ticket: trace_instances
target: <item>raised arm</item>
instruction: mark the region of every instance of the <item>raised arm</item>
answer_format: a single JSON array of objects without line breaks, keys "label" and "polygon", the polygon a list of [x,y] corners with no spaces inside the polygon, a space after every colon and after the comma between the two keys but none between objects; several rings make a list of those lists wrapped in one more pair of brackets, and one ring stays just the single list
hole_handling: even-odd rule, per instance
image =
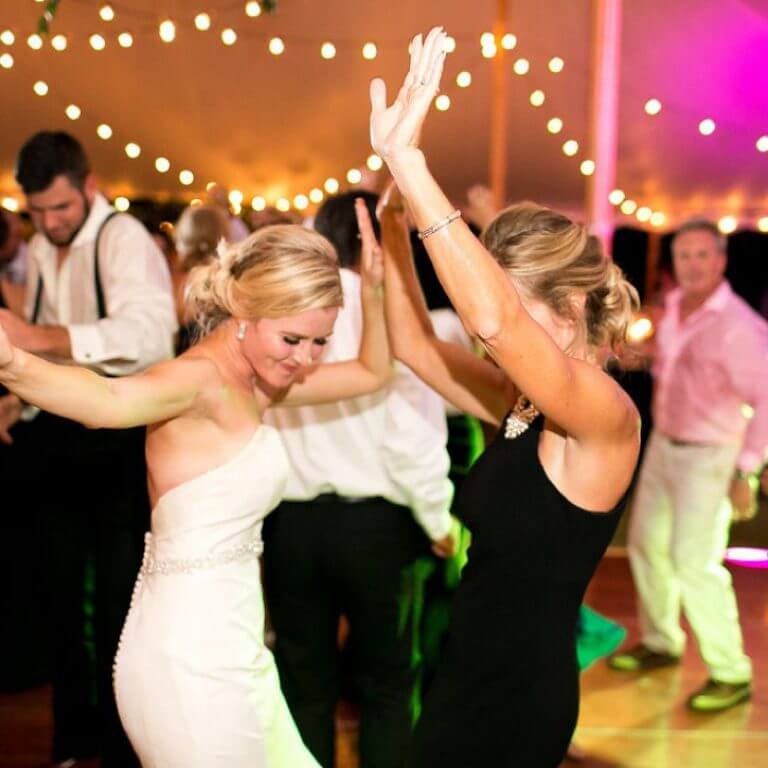
[{"label": "raised arm", "polygon": [[459,409],[492,424],[499,424],[509,409],[514,389],[504,372],[487,360],[483,360],[464,348],[440,340],[434,332],[413,261],[409,233],[397,192],[387,198],[379,211],[385,260],[387,321],[390,331],[390,340],[394,356],[406,364],[424,381]]},{"label": "raised arm", "polygon": [[50,363],[11,345],[4,331],[0,327],[0,382],[23,400],[50,412],[79,422],[90,428],[125,428],[164,421],[187,412],[195,406],[201,393],[202,364],[198,361],[177,361],[159,364],[139,375],[116,378],[103,377],[88,369]]},{"label": "raised arm", "polygon": [[367,210],[363,201],[358,199],[355,208],[362,237],[361,260],[361,300],[363,315],[363,332],[359,354],[356,360],[318,365],[308,373],[302,382],[294,384],[279,400],[283,405],[300,405],[330,402],[372,393],[380,389],[388,383],[392,374],[391,356],[386,327],[384,297],[384,270],[381,250],[373,235]]},{"label": "raised arm", "polygon": [[[462,221],[456,217],[424,241],[441,282],[469,332],[478,338],[518,388],[544,413],[568,433],[578,439],[624,439],[630,431],[636,429],[636,415],[628,400],[617,386],[595,366],[570,357],[558,347],[550,336],[527,312],[507,275]],[[434,28],[423,43],[420,35],[412,40],[411,66],[396,100],[387,107],[385,84],[379,79],[371,83],[371,136],[373,147],[386,162],[395,181],[407,200],[420,231],[444,221],[454,211],[429,171],[424,156],[416,145],[423,121],[438,90],[444,59],[445,34],[441,28]]]}]

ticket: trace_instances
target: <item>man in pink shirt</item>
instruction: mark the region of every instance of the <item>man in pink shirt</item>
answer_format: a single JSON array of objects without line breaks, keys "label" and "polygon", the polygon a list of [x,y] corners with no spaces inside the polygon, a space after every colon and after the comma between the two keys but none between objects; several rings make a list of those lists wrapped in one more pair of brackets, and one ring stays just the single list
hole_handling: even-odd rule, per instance
[{"label": "man in pink shirt", "polygon": [[648,443],[633,504],[629,533],[629,558],[638,595],[641,644],[609,658],[611,668],[638,672],[679,663],[686,637],[679,624],[681,607],[690,623],[711,679],[687,700],[691,709],[709,711],[723,710],[751,697],[752,663],[744,653],[737,606],[729,572],[722,564],[731,522],[752,517],[756,510],[757,478],[768,449],[768,324],[733,292],[725,277],[726,242],[713,223],[697,220],[685,224],[673,239],[672,252],[677,288],[667,296],[664,315],[658,329],[656,356],[652,370],[654,381],[653,430]]}]

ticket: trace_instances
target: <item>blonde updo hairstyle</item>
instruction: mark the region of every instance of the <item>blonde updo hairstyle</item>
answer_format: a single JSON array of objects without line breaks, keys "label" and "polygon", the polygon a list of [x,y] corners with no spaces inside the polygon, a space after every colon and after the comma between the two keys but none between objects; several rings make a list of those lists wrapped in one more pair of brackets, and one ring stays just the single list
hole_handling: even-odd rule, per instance
[{"label": "blonde updo hairstyle", "polygon": [[188,271],[195,267],[208,261],[216,254],[216,250],[221,240],[226,239],[228,230],[228,220],[221,210],[212,206],[188,206],[182,213],[174,229],[174,236],[177,253],[179,254],[182,270]]},{"label": "blonde updo hairstyle", "polygon": [[231,317],[250,319],[269,318],[273,319],[316,309],[340,307],[343,301],[339,270],[334,249],[327,239],[315,232],[298,225],[274,225],[260,229],[241,242],[231,245],[220,244],[217,258],[210,263],[196,268],[190,273],[187,303],[190,316],[194,318],[201,335],[205,335],[223,321]]},{"label": "blonde updo hairstyle", "polygon": [[[621,270],[604,254],[599,240],[583,227],[561,214],[532,202],[524,202],[512,206],[499,213],[482,234],[484,245],[525,294],[546,304],[560,317],[574,321],[578,339],[584,339],[592,352],[608,349],[618,354],[625,339],[627,328],[640,303],[637,292],[625,278]],[[584,296],[583,313],[580,302],[573,299]]]}]

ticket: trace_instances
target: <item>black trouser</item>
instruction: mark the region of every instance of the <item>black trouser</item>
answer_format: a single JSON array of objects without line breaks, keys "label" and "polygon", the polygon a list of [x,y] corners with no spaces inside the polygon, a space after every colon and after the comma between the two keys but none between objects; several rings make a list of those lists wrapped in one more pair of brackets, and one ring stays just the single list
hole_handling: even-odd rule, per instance
[{"label": "black trouser", "polygon": [[112,431],[88,430],[74,423],[42,413],[36,421],[32,460],[38,462],[44,555],[48,567],[47,614],[49,629],[54,724],[53,759],[102,754],[104,768],[139,765],[119,721],[112,686],[112,664],[143,553],[143,537],[149,522],[149,503],[146,488],[146,467],[144,459],[144,429]]},{"label": "black trouser", "polygon": [[340,661],[337,640],[340,615],[346,616],[350,627],[349,648],[352,680],[360,702],[360,768],[398,768],[404,764],[413,723],[419,663],[416,624],[421,598],[416,558],[427,550],[427,541],[408,509],[377,498],[351,503],[333,497],[322,500],[303,503],[284,502],[267,518],[264,528],[265,549],[264,568],[266,597],[276,637],[275,655],[284,694],[304,742],[324,768],[334,767],[334,715],[340,688]]}]

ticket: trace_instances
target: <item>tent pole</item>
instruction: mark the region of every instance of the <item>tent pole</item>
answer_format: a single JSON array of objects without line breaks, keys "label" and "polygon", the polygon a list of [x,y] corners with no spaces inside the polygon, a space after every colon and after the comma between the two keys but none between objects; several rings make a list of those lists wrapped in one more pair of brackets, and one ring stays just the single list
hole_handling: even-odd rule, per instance
[{"label": "tent pole", "polygon": [[507,174],[508,138],[507,121],[508,81],[505,51],[500,42],[506,32],[507,0],[496,0],[496,12],[493,29],[498,51],[493,60],[492,77],[489,151],[489,178],[497,209],[503,208],[507,200]]},{"label": "tent pole", "polygon": [[610,254],[614,227],[614,212],[608,198],[610,191],[615,187],[618,147],[619,94],[620,79],[622,12],[623,0],[592,0],[592,39],[590,109],[590,156],[595,161],[596,169],[587,182],[587,193],[586,218],[592,232],[602,240],[606,252]]}]

